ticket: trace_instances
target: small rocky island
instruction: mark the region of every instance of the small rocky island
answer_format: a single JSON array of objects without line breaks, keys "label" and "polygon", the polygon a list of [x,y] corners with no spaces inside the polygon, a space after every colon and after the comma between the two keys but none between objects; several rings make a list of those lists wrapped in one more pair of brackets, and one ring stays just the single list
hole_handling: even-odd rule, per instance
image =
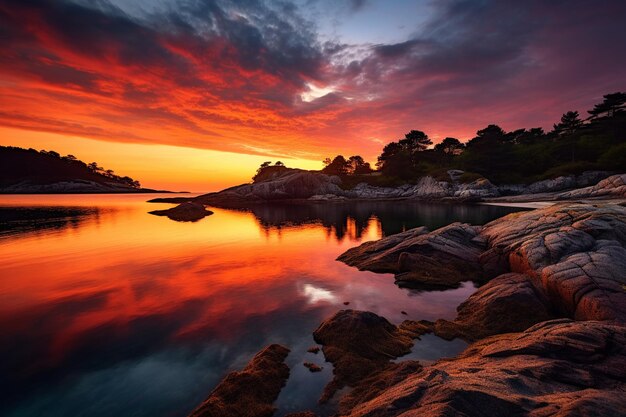
[{"label": "small rocky island", "polygon": [[[363,270],[393,272],[398,283],[452,288],[469,279],[480,284],[480,289],[457,307],[458,317],[452,321],[407,320],[397,326],[369,311],[342,310],[322,323],[313,334],[325,357],[334,366],[334,378],[325,389],[320,402],[339,395],[337,416],[371,416],[611,416],[626,415],[626,232],[626,205],[622,203],[583,203],[567,202],[536,210],[511,214],[482,226],[456,223],[434,231],[418,228],[348,250],[339,260]],[[288,348],[273,345],[257,355],[243,371],[231,373],[191,415],[196,416],[232,415],[271,416],[275,410],[270,405],[277,397],[289,374],[284,363]],[[425,333],[432,333],[446,339],[459,338],[471,343],[461,354],[426,365],[411,360],[393,361],[409,352],[415,340]],[[591,187],[584,192],[585,197],[599,192],[600,187]],[[309,410],[291,416],[315,416]]]}]

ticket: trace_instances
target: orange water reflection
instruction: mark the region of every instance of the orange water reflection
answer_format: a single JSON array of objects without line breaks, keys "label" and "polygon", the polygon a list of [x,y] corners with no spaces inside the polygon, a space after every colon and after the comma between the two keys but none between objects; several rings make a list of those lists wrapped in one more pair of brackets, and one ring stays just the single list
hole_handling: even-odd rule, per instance
[{"label": "orange water reflection", "polygon": [[[55,205],[87,209],[77,220],[55,228],[19,227],[0,239],[0,371],[0,385],[7,415],[36,415],[56,402],[59,416],[84,407],[93,415],[123,412],[116,407],[130,407],[135,415],[183,415],[204,396],[225,370],[244,364],[254,352],[269,342],[285,343],[293,348],[292,361],[297,362],[312,342],[310,334],[324,317],[344,307],[349,300],[351,308],[371,310],[398,323],[405,318],[400,312],[405,310],[411,318],[435,319],[452,317],[456,306],[474,290],[471,285],[445,292],[417,292],[396,288],[390,276],[357,271],[335,261],[337,255],[360,242],[381,237],[384,228],[380,218],[331,214],[330,218],[300,211],[290,221],[288,208],[264,208],[254,213],[213,208],[215,214],[195,223],[182,223],[146,214],[160,205],[143,203],[145,196],[25,196],[1,198],[0,204],[20,206]],[[185,391],[158,397],[138,381],[125,388],[136,399],[124,402],[125,394],[113,380],[102,381],[96,391],[101,405],[94,409],[92,394],[78,390],[98,375],[116,370],[127,382],[131,368],[166,353],[179,359],[164,360],[180,373],[163,386],[170,390],[184,386]],[[155,370],[146,372],[144,384],[159,376]],[[209,360],[205,354],[209,346],[214,352]],[[54,391],[50,382],[64,388]]]}]

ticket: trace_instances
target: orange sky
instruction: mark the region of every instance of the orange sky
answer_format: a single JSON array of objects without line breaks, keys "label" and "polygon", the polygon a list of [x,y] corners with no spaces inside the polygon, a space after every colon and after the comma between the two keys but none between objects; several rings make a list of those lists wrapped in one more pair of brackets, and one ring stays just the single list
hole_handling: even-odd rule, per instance
[{"label": "orange sky", "polygon": [[[11,137],[10,145],[38,149],[52,149],[64,155],[71,154],[86,162],[96,161],[101,166],[140,180],[143,187],[179,191],[204,192],[217,191],[236,184],[249,182],[259,164],[268,160],[275,161],[279,159],[262,156],[167,145],[120,143],[52,133],[37,132],[0,127],[0,138]],[[321,161],[298,159],[280,158],[285,164],[306,169],[320,169],[322,165]]]},{"label": "orange sky", "polygon": [[281,160],[289,166],[318,169],[324,157],[360,155],[373,163],[385,144],[403,137],[411,128],[425,131],[435,143],[448,136],[466,140],[493,122],[508,130],[541,126],[548,131],[564,111],[579,110],[582,114],[604,95],[622,88],[626,80],[626,43],[606,43],[604,39],[624,39],[626,28],[617,19],[626,12],[625,2],[608,1],[593,10],[581,4],[563,6],[555,2],[532,4],[485,1],[455,9],[454,2],[312,2],[296,0],[291,5],[281,2],[180,2],[176,0],[151,1],[0,0],[0,144],[50,150],[75,156],[140,180],[145,187],[209,191],[247,181],[261,162]]}]

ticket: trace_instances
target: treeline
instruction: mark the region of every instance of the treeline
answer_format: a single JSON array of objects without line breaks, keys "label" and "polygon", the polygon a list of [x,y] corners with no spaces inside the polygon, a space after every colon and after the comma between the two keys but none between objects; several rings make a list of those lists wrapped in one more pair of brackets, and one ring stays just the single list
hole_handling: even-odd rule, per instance
[{"label": "treeline", "polygon": [[0,172],[2,176],[2,182],[9,183],[24,180],[44,180],[48,182],[77,179],[89,180],[97,182],[114,182],[126,185],[133,188],[141,188],[140,182],[128,176],[117,175],[113,170],[103,168],[96,162],[86,163],[71,155],[61,156],[58,152],[45,150],[38,151],[32,148],[26,149],[15,147],[0,146]]},{"label": "treeline", "polygon": [[478,131],[474,137],[465,143],[456,138],[448,137],[434,146],[427,134],[418,130],[412,130],[401,139],[386,145],[377,159],[376,168],[378,174],[370,175],[374,170],[358,155],[347,159],[340,155],[325,160],[323,172],[344,177],[351,183],[362,181],[380,184],[389,184],[414,181],[425,175],[431,175],[441,179],[448,179],[446,171],[450,169],[460,169],[467,172],[462,179],[470,180],[483,176],[496,183],[523,183],[570,174],[576,174],[589,170],[626,170],[626,93],[619,92],[605,95],[603,100],[586,113],[590,115],[583,119],[577,111],[567,111],[548,133],[538,127],[507,132],[494,123]]}]

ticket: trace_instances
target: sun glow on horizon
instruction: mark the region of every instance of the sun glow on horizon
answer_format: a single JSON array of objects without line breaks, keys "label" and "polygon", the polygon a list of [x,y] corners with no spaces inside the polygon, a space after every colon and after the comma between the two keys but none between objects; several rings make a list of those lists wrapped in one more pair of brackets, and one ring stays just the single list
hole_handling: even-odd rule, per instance
[{"label": "sun glow on horizon", "polygon": [[158,144],[140,144],[99,140],[53,133],[41,132],[0,127],[0,145],[58,151],[62,155],[71,154],[86,163],[94,161],[108,169],[113,169],[116,173],[129,176],[141,182],[142,187],[175,191],[187,191],[195,193],[202,193],[216,191],[250,181],[258,166],[265,161],[281,161],[290,167],[306,169],[321,169],[322,161],[236,153]]}]

